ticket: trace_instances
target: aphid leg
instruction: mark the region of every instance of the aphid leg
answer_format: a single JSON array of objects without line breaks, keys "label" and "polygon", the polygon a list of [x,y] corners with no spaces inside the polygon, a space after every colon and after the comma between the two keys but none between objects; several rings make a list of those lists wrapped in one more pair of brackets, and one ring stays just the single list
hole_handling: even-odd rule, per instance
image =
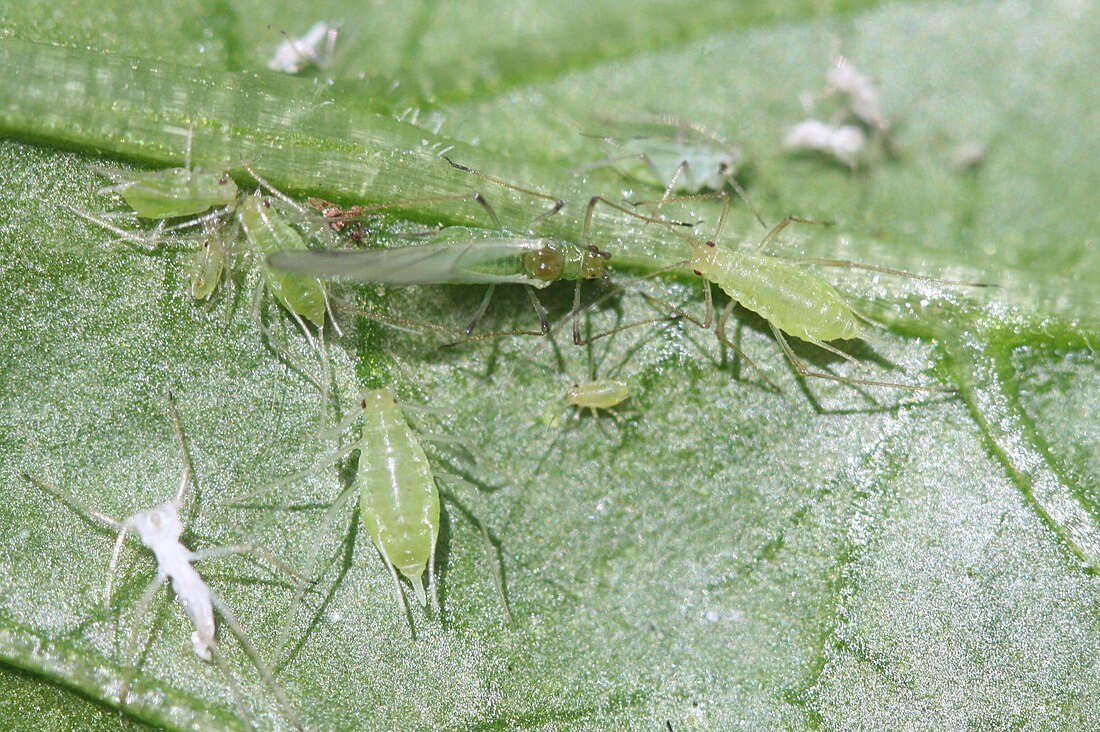
[{"label": "aphid leg", "polygon": [[[79,217],[102,228],[126,241],[142,245],[148,252],[155,252],[158,248],[160,243],[159,238],[152,236],[150,231],[140,234],[120,228],[104,219],[80,210],[64,202],[63,206]],[[158,233],[163,230],[161,222],[154,231]]]},{"label": "aphid leg", "polygon": [[53,496],[65,504],[79,516],[85,520],[109,529],[118,533],[109,566],[108,573],[103,595],[105,608],[110,607],[113,580],[121,553],[121,549],[129,530],[124,524],[102,512],[92,509],[74,494],[27,474],[23,472],[22,477],[28,482]]},{"label": "aphid leg", "polygon": [[533,336],[538,337],[545,336],[549,331],[549,322],[547,312],[530,285],[524,286],[532,306],[540,321],[539,330],[530,330],[518,329],[475,334],[471,336],[470,331],[475,328],[488,306],[495,285],[490,285],[486,294],[473,321],[461,331],[466,337],[454,342],[444,344],[440,347],[444,349],[460,346],[468,343],[504,337],[521,336]]},{"label": "aphid leg", "polygon": [[425,432],[421,432],[418,437],[423,441],[427,441],[440,444],[457,446],[465,451],[477,462],[486,462],[484,453],[470,441],[464,438],[451,435]]},{"label": "aphid leg", "polygon": [[[654,204],[658,205],[657,211],[668,202],[678,202],[702,200],[723,200],[725,206],[729,200],[729,191],[722,190],[708,193],[692,194],[673,197],[669,196],[667,191],[661,199],[636,201],[631,204],[637,206]],[[723,177],[738,196],[744,202],[760,225],[767,231],[768,227],[755,205],[747,193],[730,173],[724,172]],[[675,178],[670,184],[675,183]]]},{"label": "aphid leg", "polygon": [[244,630],[233,613],[215,591],[211,590],[210,597],[213,606],[219,613],[237,639],[270,690],[274,694],[286,717],[295,729],[300,730],[304,729],[300,720],[290,704],[282,688],[276,681],[268,666],[264,663],[256,649],[247,638]]},{"label": "aphid leg", "polygon": [[[346,312],[382,323],[406,332],[417,333],[426,330],[443,333],[454,336],[461,336],[465,334],[465,329],[452,327],[430,322],[413,320],[367,310],[351,305],[339,300],[333,299],[334,308]],[[456,341],[456,345],[466,341]]]},{"label": "aphid leg", "polygon": [[179,487],[171,500],[178,510],[181,506],[193,474],[193,465],[189,449],[183,432],[182,425],[174,399],[173,393],[170,389],[166,395],[170,420],[172,424],[174,433],[181,452],[183,464]]},{"label": "aphid leg", "polygon": [[[319,390],[323,390],[323,385],[293,356],[268,325],[264,323],[261,311],[262,301],[265,288],[262,283],[257,283],[253,294],[250,309],[250,318],[256,328],[260,331],[269,347],[288,366],[305,378]],[[300,327],[308,333],[303,322],[295,313],[291,312],[291,315],[298,319]],[[316,348],[311,335],[308,338],[311,346]]]},{"label": "aphid leg", "polygon": [[128,527],[124,526],[119,531],[113,549],[104,589],[104,608],[110,608],[111,602],[113,585],[117,570],[122,548],[129,531]]},{"label": "aphid leg", "polygon": [[234,206],[228,206],[194,217],[170,226],[166,226],[164,220],[160,221],[154,231],[160,233],[171,233],[217,222],[223,221],[225,217],[232,212]]},{"label": "aphid leg", "polygon": [[191,552],[193,561],[201,561],[229,556],[250,554],[260,560],[274,568],[302,582],[312,583],[312,580],[297,571],[287,563],[278,559],[262,548],[246,544],[211,547]]},{"label": "aphid leg", "polygon": [[304,218],[313,215],[311,211],[297,202],[275,187],[264,178],[257,173],[250,163],[243,161],[240,165],[263,189]]},{"label": "aphid leg", "polygon": [[168,577],[159,572],[154,580],[149,583],[142,595],[135,609],[132,621],[132,626],[126,642],[123,658],[123,677],[119,692],[119,702],[121,709],[126,706],[133,667],[135,663],[138,647],[138,631],[145,614],[151,605],[157,593]]},{"label": "aphid leg", "polygon": [[462,488],[464,493],[469,496],[474,506],[474,518],[478,526],[485,548],[486,558],[489,563],[494,583],[508,624],[513,626],[514,622],[504,588],[502,561],[497,546],[493,543],[485,522],[480,487],[463,477],[452,473],[443,473],[436,471],[436,478],[445,480],[455,486]]},{"label": "aphid leg", "polygon": [[413,207],[426,204],[451,202],[472,201],[480,205],[492,221],[495,228],[501,228],[501,223],[495,210],[485,197],[477,191],[465,194],[443,195],[415,198],[361,206],[357,207],[360,215],[377,211],[396,208],[400,209]]},{"label": "aphid leg", "polygon": [[566,203],[560,198],[529,189],[493,176],[476,169],[456,163],[444,154],[444,159],[453,167],[461,171],[468,173],[499,186],[551,202],[551,208],[537,217],[530,223],[529,228],[533,230],[546,219],[560,211]]},{"label": "aphid leg", "polygon": [[[606,167],[614,167],[619,168],[616,164],[622,161],[637,159],[639,156],[633,152],[614,156],[580,166],[569,169],[571,175],[578,176],[593,170],[597,170]],[[647,164],[654,169],[652,162],[647,159]],[[593,135],[584,135],[590,137]],[[602,138],[606,141],[608,138]],[[658,178],[661,176],[657,173]]]},{"label": "aphid leg", "polygon": [[248,713],[244,703],[243,695],[239,685],[232,674],[217,644],[211,644],[210,651],[212,656],[230,687],[236,709],[238,714],[244,722],[247,729],[254,729],[254,725],[251,717]]},{"label": "aphid leg", "polygon": [[[613,202],[601,196],[592,196],[587,206],[581,234],[581,245],[586,257],[595,249],[589,242],[590,232],[594,219],[594,213],[597,205],[603,204],[637,219],[650,223],[658,223],[671,226],[679,225],[692,226],[690,223],[672,221],[658,217],[645,216]],[[664,322],[671,318],[647,319],[615,328],[593,336],[582,337],[579,325],[579,314],[581,310],[581,290],[582,280],[578,279],[575,285],[573,309],[569,317],[572,321],[572,332],[574,345],[586,345],[595,340],[621,331],[655,322]],[[604,296],[608,297],[622,290],[621,288]],[[601,298],[588,306],[590,307],[605,299]],[[663,269],[649,275],[649,277],[665,270]]]},{"label": "aphid leg", "polygon": [[[924,386],[838,376],[833,374],[811,370],[796,355],[783,334],[776,326],[769,324],[773,333],[791,364],[801,376],[819,378],[844,383],[893,388],[916,392],[956,393],[954,389]],[[809,341],[815,345],[824,347],[821,341]]]},{"label": "aphid leg", "polygon": [[326,511],[321,523],[313,533],[313,537],[310,542],[311,549],[306,559],[305,573],[297,584],[285,621],[280,629],[277,641],[277,648],[285,648],[288,641],[292,623],[304,600],[304,596],[308,586],[316,580],[308,579],[316,572],[317,564],[320,560],[321,538],[327,535],[337,518],[347,505],[359,492],[358,486],[352,485],[340,494]]},{"label": "aphid leg", "polygon": [[787,216],[768,232],[758,245],[758,249],[763,250],[772,242],[773,242],[780,232],[792,223],[798,223],[823,226],[829,226],[829,222],[822,222],[795,216]]},{"label": "aphid leg", "polygon": [[485,314],[495,291],[496,285],[489,285],[486,290],[481,303],[469,323],[464,329],[466,334],[470,335]]},{"label": "aphid leg", "polygon": [[50,494],[63,503],[76,513],[86,520],[97,522],[103,526],[115,531],[121,531],[125,530],[124,524],[102,512],[92,509],[78,497],[70,492],[32,476],[27,473],[21,473],[24,480]]},{"label": "aphid leg", "polygon": [[[683,159],[680,163],[666,185],[664,193],[658,202],[653,214],[658,214],[663,207],[670,199],[675,186],[679,179],[687,169],[689,165],[687,161]],[[642,158],[659,178],[660,174],[655,166],[648,156],[643,153]]]},{"label": "aphid leg", "polygon": [[783,394],[782,390],[756,365],[754,361],[747,356],[744,351],[725,335],[725,328],[729,318],[737,302],[731,300],[725,307],[719,317],[715,326],[715,334],[720,342],[734,350],[738,356],[748,363],[766,384],[778,393]]}]

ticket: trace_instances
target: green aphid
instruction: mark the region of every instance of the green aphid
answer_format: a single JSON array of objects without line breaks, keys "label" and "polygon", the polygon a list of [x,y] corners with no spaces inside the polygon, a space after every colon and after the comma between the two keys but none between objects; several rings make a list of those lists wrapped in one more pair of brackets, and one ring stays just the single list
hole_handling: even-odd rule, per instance
[{"label": "green aphid", "polygon": [[238,194],[238,187],[228,173],[207,170],[200,168],[172,168],[156,171],[139,171],[126,174],[127,179],[114,188],[139,217],[158,220],[190,216],[203,213],[215,207],[226,207],[233,204]]},{"label": "green aphid", "polygon": [[208,229],[204,237],[202,247],[191,254],[189,260],[189,268],[191,283],[191,295],[197,300],[209,300],[217,289],[226,271],[229,251],[222,237],[222,228],[215,226]]},{"label": "green aphid", "polygon": [[267,288],[284,307],[320,327],[324,326],[327,296],[325,284],[317,278],[275,269],[267,264],[267,255],[279,252],[307,250],[307,243],[300,233],[287,222],[268,197],[251,193],[243,199],[237,208],[236,215],[243,231],[248,249],[253,252]]}]

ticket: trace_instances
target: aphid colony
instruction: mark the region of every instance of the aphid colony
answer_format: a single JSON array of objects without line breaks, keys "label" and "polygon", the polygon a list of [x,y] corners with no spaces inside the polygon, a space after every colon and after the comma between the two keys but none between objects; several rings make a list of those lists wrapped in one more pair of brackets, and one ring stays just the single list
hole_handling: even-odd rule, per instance
[{"label": "aphid colony", "polygon": [[[790,215],[768,230],[756,250],[719,246],[735,193],[744,199],[761,225],[766,225],[735,178],[741,152],[697,125],[663,118],[668,137],[645,149],[636,135],[603,135],[613,155],[589,168],[611,165],[662,193],[644,214],[637,204],[619,204],[599,195],[591,196],[577,240],[535,234],[538,224],[561,211],[564,202],[451,161],[450,166],[487,183],[547,201],[550,205],[522,234],[503,230],[493,207],[481,193],[420,199],[476,203],[494,228],[451,226],[433,230],[404,246],[372,249],[330,247],[335,235],[359,245],[369,234],[364,217],[401,202],[346,207],[313,198],[304,207],[271,186],[247,164],[216,171],[190,165],[190,131],[184,168],[119,175],[107,190],[118,194],[138,218],[157,222],[139,233],[87,212],[75,213],[128,241],[154,249],[167,237],[187,236],[198,242],[187,264],[191,296],[203,303],[234,284],[234,270],[247,262],[255,280],[249,316],[275,354],[319,387],[324,415],[331,384],[323,336],[335,310],[409,328],[446,333],[464,342],[508,335],[553,336],[555,330],[535,292],[559,280],[574,282],[573,309],[561,324],[570,323],[574,343],[586,344],[647,323],[683,320],[709,330],[748,363],[772,390],[781,388],[724,333],[737,304],[766,320],[781,350],[799,375],[855,384],[921,390],[938,388],[846,376],[807,368],[787,342],[791,336],[855,363],[834,341],[865,339],[870,320],[805,264],[853,268],[949,284],[962,284],[849,261],[783,259],[763,251],[792,223],[817,223]],[[320,434],[340,445],[306,469],[265,486],[288,496],[287,486],[333,469],[355,454],[354,477],[328,506],[310,544],[316,548],[355,501],[366,533],[391,579],[401,612],[413,623],[414,606],[405,599],[409,588],[418,605],[439,615],[437,555],[440,527],[440,481],[467,494],[479,506],[479,489],[467,479],[434,467],[424,443],[455,444],[476,455],[477,450],[458,437],[414,431],[408,417],[419,407],[399,401],[392,386],[360,390],[357,406]],[[319,549],[310,554],[301,573],[250,544],[192,551],[180,541],[184,528],[180,512],[194,477],[175,404],[169,396],[169,412],[185,463],[179,487],[169,501],[120,521],[91,508],[73,494],[27,474],[26,479],[92,521],[119,534],[108,572],[108,593],[125,537],[134,531],[156,560],[156,576],[138,601],[123,657],[124,676],[118,696],[120,706],[127,704],[131,674],[138,659],[138,631],[162,583],[169,581],[193,628],[192,649],[202,660],[215,660],[228,680],[241,718],[247,722],[249,713],[217,643],[215,610],[252,661],[288,723],[302,729],[294,708],[229,608],[192,565],[201,559],[250,553],[296,579],[294,599],[281,635],[284,642],[320,562]],[[702,320],[657,297],[643,295],[668,314],[594,334],[581,335],[582,283],[605,281],[614,254],[591,243],[594,212],[601,206],[619,212],[628,221],[661,226],[670,242],[691,255],[639,279],[666,272],[690,272],[704,280],[706,312]],[[468,284],[487,286],[483,301],[465,327],[447,326],[361,310],[334,299],[328,282],[334,280],[390,286]],[[787,148],[818,150],[854,167],[868,133],[885,136],[890,131],[870,80],[841,58],[827,79],[834,92],[845,97],[851,119],[831,125],[811,118],[787,131]],[[562,409],[620,420],[614,410],[631,396],[630,382],[591,370],[587,379],[574,379],[548,407],[548,413]],[[496,285],[523,284],[539,320],[539,327],[475,334]],[[320,23],[299,40],[284,42],[269,65],[292,74],[330,53],[336,30]],[[683,194],[690,199],[717,197],[723,206],[713,234],[705,239],[683,232],[686,226],[661,214]],[[264,295],[270,295],[316,353],[323,370],[319,379],[295,361],[289,344],[277,338],[263,311]],[[475,514],[505,617],[511,618],[486,526]],[[729,297],[716,319],[711,282]],[[256,185],[252,193],[237,186],[247,176]]]}]

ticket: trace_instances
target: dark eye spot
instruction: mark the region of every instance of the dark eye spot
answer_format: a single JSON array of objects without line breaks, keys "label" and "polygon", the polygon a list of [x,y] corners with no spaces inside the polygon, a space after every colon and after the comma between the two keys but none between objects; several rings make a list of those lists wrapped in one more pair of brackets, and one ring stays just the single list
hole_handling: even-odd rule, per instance
[{"label": "dark eye spot", "polygon": [[221,177],[218,182],[221,185],[226,185],[228,181],[226,177]]},{"label": "dark eye spot", "polygon": [[698,270],[693,270],[695,275],[702,277],[702,273]]},{"label": "dark eye spot", "polygon": [[269,208],[272,205],[270,200],[265,198],[266,199],[262,199],[262,204],[265,208]]},{"label": "dark eye spot", "polygon": [[705,245],[712,248],[716,246],[716,243],[713,241],[707,241]]}]

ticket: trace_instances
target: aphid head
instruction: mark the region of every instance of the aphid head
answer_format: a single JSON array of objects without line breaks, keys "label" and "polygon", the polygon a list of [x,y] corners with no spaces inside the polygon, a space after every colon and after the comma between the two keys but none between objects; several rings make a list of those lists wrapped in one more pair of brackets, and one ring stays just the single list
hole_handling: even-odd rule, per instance
[{"label": "aphid head", "polygon": [[559,248],[548,243],[536,250],[527,252],[523,256],[523,265],[527,275],[539,281],[551,282],[560,278],[566,263],[565,257]]},{"label": "aphid head", "polygon": [[238,187],[226,170],[217,180],[216,196],[220,205],[229,205],[235,200],[238,194]]},{"label": "aphid head", "polygon": [[606,261],[611,257],[610,253],[599,250],[595,245],[588,245],[587,249],[582,257],[581,268],[580,274],[583,279],[590,280],[594,280],[602,278],[606,274],[605,267]]},{"label": "aphid head", "polygon": [[693,250],[691,258],[687,262],[687,264],[697,276],[703,277],[713,269],[718,250],[716,242],[712,240],[707,240],[703,242],[693,241],[691,245]]},{"label": "aphid head", "polygon": [[129,528],[137,532],[145,544],[151,546],[159,542],[178,540],[183,532],[183,525],[175,505],[169,502],[138,513],[128,519],[124,524]]},{"label": "aphid head", "polygon": [[381,388],[379,389],[366,389],[361,394],[361,408],[365,410],[377,410],[385,408],[392,408],[397,402],[396,396],[391,388]]}]

